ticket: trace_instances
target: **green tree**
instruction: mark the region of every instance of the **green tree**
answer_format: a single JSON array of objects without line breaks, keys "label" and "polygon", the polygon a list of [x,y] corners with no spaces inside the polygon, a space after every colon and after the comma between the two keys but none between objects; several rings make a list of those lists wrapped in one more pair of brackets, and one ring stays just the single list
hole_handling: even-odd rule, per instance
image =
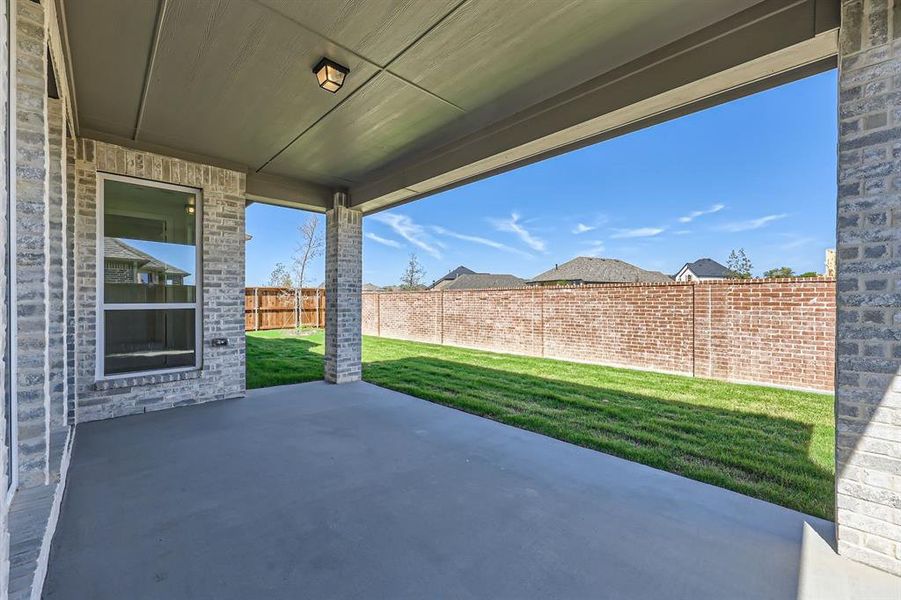
[{"label": "green tree", "polygon": [[751,279],[753,266],[750,260],[747,256],[743,248],[740,249],[731,251],[727,261],[727,266],[733,274],[732,278],[745,279]]},{"label": "green tree", "polygon": [[408,263],[401,277],[400,289],[411,290],[420,289],[424,286],[422,285],[425,275],[425,270],[419,262],[415,253],[411,253]]},{"label": "green tree", "polygon": [[283,262],[277,262],[269,277],[268,285],[272,287],[294,288],[293,280],[291,274]]},{"label": "green tree", "polygon": [[783,266],[784,267],[775,268],[768,270],[763,273],[763,278],[787,278],[796,276],[792,268]]},{"label": "green tree", "polygon": [[811,277],[819,277],[820,275],[819,273],[811,271],[807,271],[796,276],[804,278]]}]

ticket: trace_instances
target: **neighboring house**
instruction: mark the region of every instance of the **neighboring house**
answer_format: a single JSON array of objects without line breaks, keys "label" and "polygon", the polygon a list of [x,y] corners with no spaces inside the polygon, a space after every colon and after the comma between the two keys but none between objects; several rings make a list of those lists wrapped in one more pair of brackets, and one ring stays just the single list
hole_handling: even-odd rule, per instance
[{"label": "neighboring house", "polygon": [[825,271],[824,275],[827,277],[836,277],[836,256],[835,249],[827,249],[825,252]]},{"label": "neighboring house", "polygon": [[449,282],[441,288],[433,288],[433,289],[456,290],[476,290],[489,289],[518,288],[525,287],[526,283],[524,279],[508,274],[472,273],[467,273],[458,276]]},{"label": "neighboring house", "polygon": [[526,283],[530,286],[577,285],[603,283],[672,283],[672,278],[660,272],[645,270],[626,262],[616,259],[589,257],[577,257],[567,262],[556,266],[552,269],[538,275]]},{"label": "neighboring house", "polygon": [[464,266],[460,266],[445,275],[445,276],[435,281],[429,288],[435,290],[442,289],[447,286],[450,282],[454,281],[458,276],[466,274],[474,274],[475,272]]},{"label": "neighboring house", "polygon": [[105,237],[104,242],[104,283],[132,283],[178,285],[183,285],[185,279],[190,273],[168,264],[116,238]]},{"label": "neighboring house", "polygon": [[709,258],[702,258],[693,262],[687,263],[683,266],[675,276],[675,280],[682,282],[697,281],[720,280],[734,277],[735,273],[726,267],[714,260]]}]

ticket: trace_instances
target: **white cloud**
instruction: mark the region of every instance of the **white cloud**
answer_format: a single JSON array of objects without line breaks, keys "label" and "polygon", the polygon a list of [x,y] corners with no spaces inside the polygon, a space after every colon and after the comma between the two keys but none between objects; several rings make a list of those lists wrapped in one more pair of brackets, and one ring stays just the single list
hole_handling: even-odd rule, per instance
[{"label": "white cloud", "polygon": [[373,233],[367,233],[365,237],[378,243],[394,248],[400,248],[403,246],[395,240],[390,239],[379,236]]},{"label": "white cloud", "polygon": [[717,213],[725,208],[725,204],[716,204],[705,210],[694,211],[687,215],[678,218],[678,221],[682,223],[689,223],[697,218],[705,215]]},{"label": "white cloud", "polygon": [[755,219],[744,221],[728,223],[719,227],[718,229],[728,232],[739,232],[758,229],[766,226],[771,223],[782,219],[788,216],[787,214],[774,214]]},{"label": "white cloud", "polygon": [[526,244],[533,249],[540,252],[545,251],[546,245],[545,241],[532,235],[528,230],[524,228],[520,221],[520,216],[514,211],[509,219],[491,219],[490,221],[498,231],[514,233]]},{"label": "white cloud", "polygon": [[595,226],[586,225],[582,223],[579,223],[573,228],[572,233],[577,235],[594,230],[597,227]]},{"label": "white cloud", "polygon": [[415,223],[412,219],[405,215],[390,213],[378,213],[368,218],[383,223],[388,226],[398,235],[406,240],[410,243],[436,258],[442,258],[441,253],[436,246],[439,246],[433,242],[426,233],[423,227]]},{"label": "white cloud", "polygon": [[650,237],[656,236],[664,232],[666,228],[660,227],[641,227],[643,228],[623,229],[619,229],[610,237],[619,239]]},{"label": "white cloud", "polygon": [[433,226],[432,230],[438,234],[482,245],[519,255],[528,258],[533,258],[533,255],[526,252],[499,242],[487,238],[460,233],[449,230],[439,226]]}]

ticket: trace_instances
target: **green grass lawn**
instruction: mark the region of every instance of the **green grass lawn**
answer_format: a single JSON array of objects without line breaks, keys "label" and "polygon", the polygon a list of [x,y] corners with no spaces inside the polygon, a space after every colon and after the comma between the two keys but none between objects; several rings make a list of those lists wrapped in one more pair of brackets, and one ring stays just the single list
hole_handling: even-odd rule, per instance
[{"label": "green grass lawn", "polygon": [[[535,358],[515,356],[365,336],[363,346],[363,377],[368,382],[719,486],[825,518],[833,517],[834,437],[833,400],[832,395],[801,392]],[[300,338],[279,330],[247,334],[247,385],[251,388],[322,379],[323,333]]]}]

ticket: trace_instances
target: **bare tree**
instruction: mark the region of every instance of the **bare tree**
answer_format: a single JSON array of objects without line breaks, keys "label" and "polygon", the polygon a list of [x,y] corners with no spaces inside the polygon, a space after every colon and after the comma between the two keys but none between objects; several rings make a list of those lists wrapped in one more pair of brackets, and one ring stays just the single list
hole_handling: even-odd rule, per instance
[{"label": "bare tree", "polygon": [[302,327],[301,319],[303,304],[303,289],[306,283],[308,272],[314,260],[322,255],[324,243],[319,226],[319,219],[314,216],[310,216],[298,226],[299,240],[293,258],[294,282],[296,286],[295,293],[295,301],[296,323],[298,328]]},{"label": "bare tree", "polygon": [[408,263],[401,277],[401,288],[411,290],[421,288],[423,280],[425,276],[425,270],[419,262],[415,253],[411,253]]}]

